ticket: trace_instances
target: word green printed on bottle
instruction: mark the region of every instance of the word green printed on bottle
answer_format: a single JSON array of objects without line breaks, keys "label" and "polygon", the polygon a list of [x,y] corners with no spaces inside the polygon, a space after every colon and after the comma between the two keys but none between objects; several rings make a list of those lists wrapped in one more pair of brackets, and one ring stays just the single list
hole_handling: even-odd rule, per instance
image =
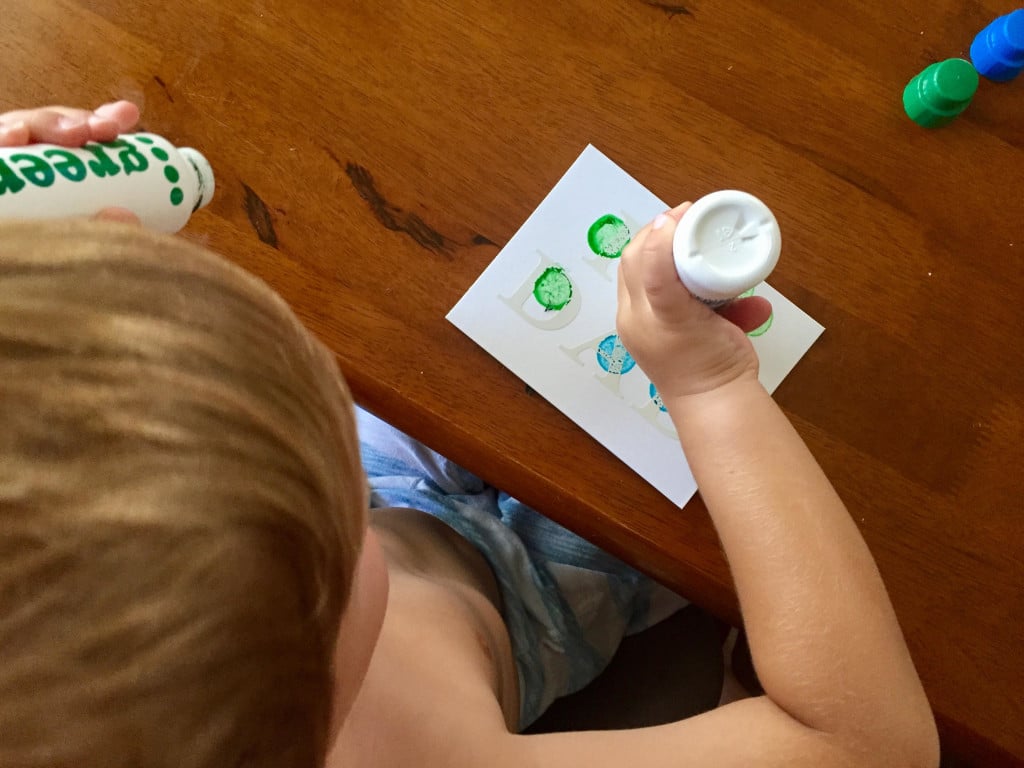
[{"label": "word green printed on bottle", "polygon": [[80,149],[92,156],[85,160],[72,151],[58,148],[49,148],[37,154],[28,151],[12,154],[5,158],[0,157],[0,195],[10,194],[16,195],[30,185],[36,187],[45,188],[62,179],[73,183],[81,183],[91,176],[98,178],[112,177],[122,173],[126,175],[145,172],[149,167],[149,161],[134,144],[122,139],[100,144],[88,144]]}]

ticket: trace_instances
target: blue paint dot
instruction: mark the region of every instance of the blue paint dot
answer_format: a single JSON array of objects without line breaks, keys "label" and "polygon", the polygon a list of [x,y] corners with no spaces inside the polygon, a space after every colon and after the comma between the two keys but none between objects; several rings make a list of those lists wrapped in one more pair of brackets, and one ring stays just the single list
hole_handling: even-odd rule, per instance
[{"label": "blue paint dot", "polygon": [[611,334],[599,343],[597,351],[597,361],[603,370],[614,375],[624,375],[633,369],[636,364],[619,340],[617,335]]},{"label": "blue paint dot", "polygon": [[652,401],[656,404],[660,411],[667,412],[667,410],[654,384],[652,382],[649,387],[649,395]]}]

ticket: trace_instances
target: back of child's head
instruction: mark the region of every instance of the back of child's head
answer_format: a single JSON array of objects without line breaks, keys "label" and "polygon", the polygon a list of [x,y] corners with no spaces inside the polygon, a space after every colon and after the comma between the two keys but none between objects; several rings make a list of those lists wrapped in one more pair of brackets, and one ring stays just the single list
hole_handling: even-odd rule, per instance
[{"label": "back of child's head", "polygon": [[332,657],[339,619],[346,603],[361,540],[366,500],[349,395],[329,353],[312,339],[281,299],[251,274],[184,242],[117,225],[69,221],[55,225],[21,224],[0,226],[0,765],[6,768],[118,766],[317,766],[324,758],[330,718]]}]

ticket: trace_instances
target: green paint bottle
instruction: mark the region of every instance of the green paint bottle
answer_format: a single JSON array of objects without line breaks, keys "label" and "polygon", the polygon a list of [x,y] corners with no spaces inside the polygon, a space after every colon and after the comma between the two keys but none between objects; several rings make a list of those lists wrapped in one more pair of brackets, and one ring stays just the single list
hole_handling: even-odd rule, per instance
[{"label": "green paint bottle", "polygon": [[950,122],[967,108],[978,87],[979,77],[973,65],[964,59],[952,58],[929,66],[911,80],[904,90],[903,101],[905,112],[916,123],[924,127],[940,127]]},{"label": "green paint bottle", "polygon": [[196,149],[175,147],[165,139],[152,133],[125,134],[110,142],[90,143],[78,149],[42,144],[0,149],[0,219],[49,219],[92,215],[107,207],[125,208],[138,216],[144,226],[155,231],[176,232],[184,227],[193,212],[209,203],[215,188],[214,176],[209,162]]}]

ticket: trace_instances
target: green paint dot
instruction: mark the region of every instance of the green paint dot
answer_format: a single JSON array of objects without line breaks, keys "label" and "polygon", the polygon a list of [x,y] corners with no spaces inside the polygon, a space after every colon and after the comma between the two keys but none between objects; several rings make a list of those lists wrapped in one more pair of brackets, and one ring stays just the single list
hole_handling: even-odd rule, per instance
[{"label": "green paint dot", "polygon": [[157,147],[153,147],[151,151],[154,157],[161,161],[166,162],[169,157],[168,153],[164,149]]},{"label": "green paint dot", "polygon": [[572,283],[562,267],[555,266],[545,269],[535,282],[533,294],[540,305],[547,311],[555,311],[563,309],[572,298]]},{"label": "green paint dot", "polygon": [[620,257],[623,250],[630,241],[631,234],[627,225],[619,218],[611,214],[606,214],[595,221],[589,228],[587,236],[589,246],[594,253],[602,257],[612,259]]},{"label": "green paint dot", "polygon": [[176,187],[171,190],[170,196],[170,200],[172,204],[176,206],[181,204],[183,202],[184,196],[183,192],[181,188]]},{"label": "green paint dot", "polygon": [[771,328],[774,317],[774,313],[772,313],[766,322],[748,333],[747,336],[754,337],[760,336],[767,332]]},{"label": "green paint dot", "polygon": [[176,183],[180,177],[178,172],[173,166],[167,165],[169,166],[165,166],[164,171],[165,178],[172,183]]},{"label": "green paint dot", "polygon": [[139,142],[145,144],[153,144],[154,142],[152,138],[141,136],[136,136],[135,139]]}]

